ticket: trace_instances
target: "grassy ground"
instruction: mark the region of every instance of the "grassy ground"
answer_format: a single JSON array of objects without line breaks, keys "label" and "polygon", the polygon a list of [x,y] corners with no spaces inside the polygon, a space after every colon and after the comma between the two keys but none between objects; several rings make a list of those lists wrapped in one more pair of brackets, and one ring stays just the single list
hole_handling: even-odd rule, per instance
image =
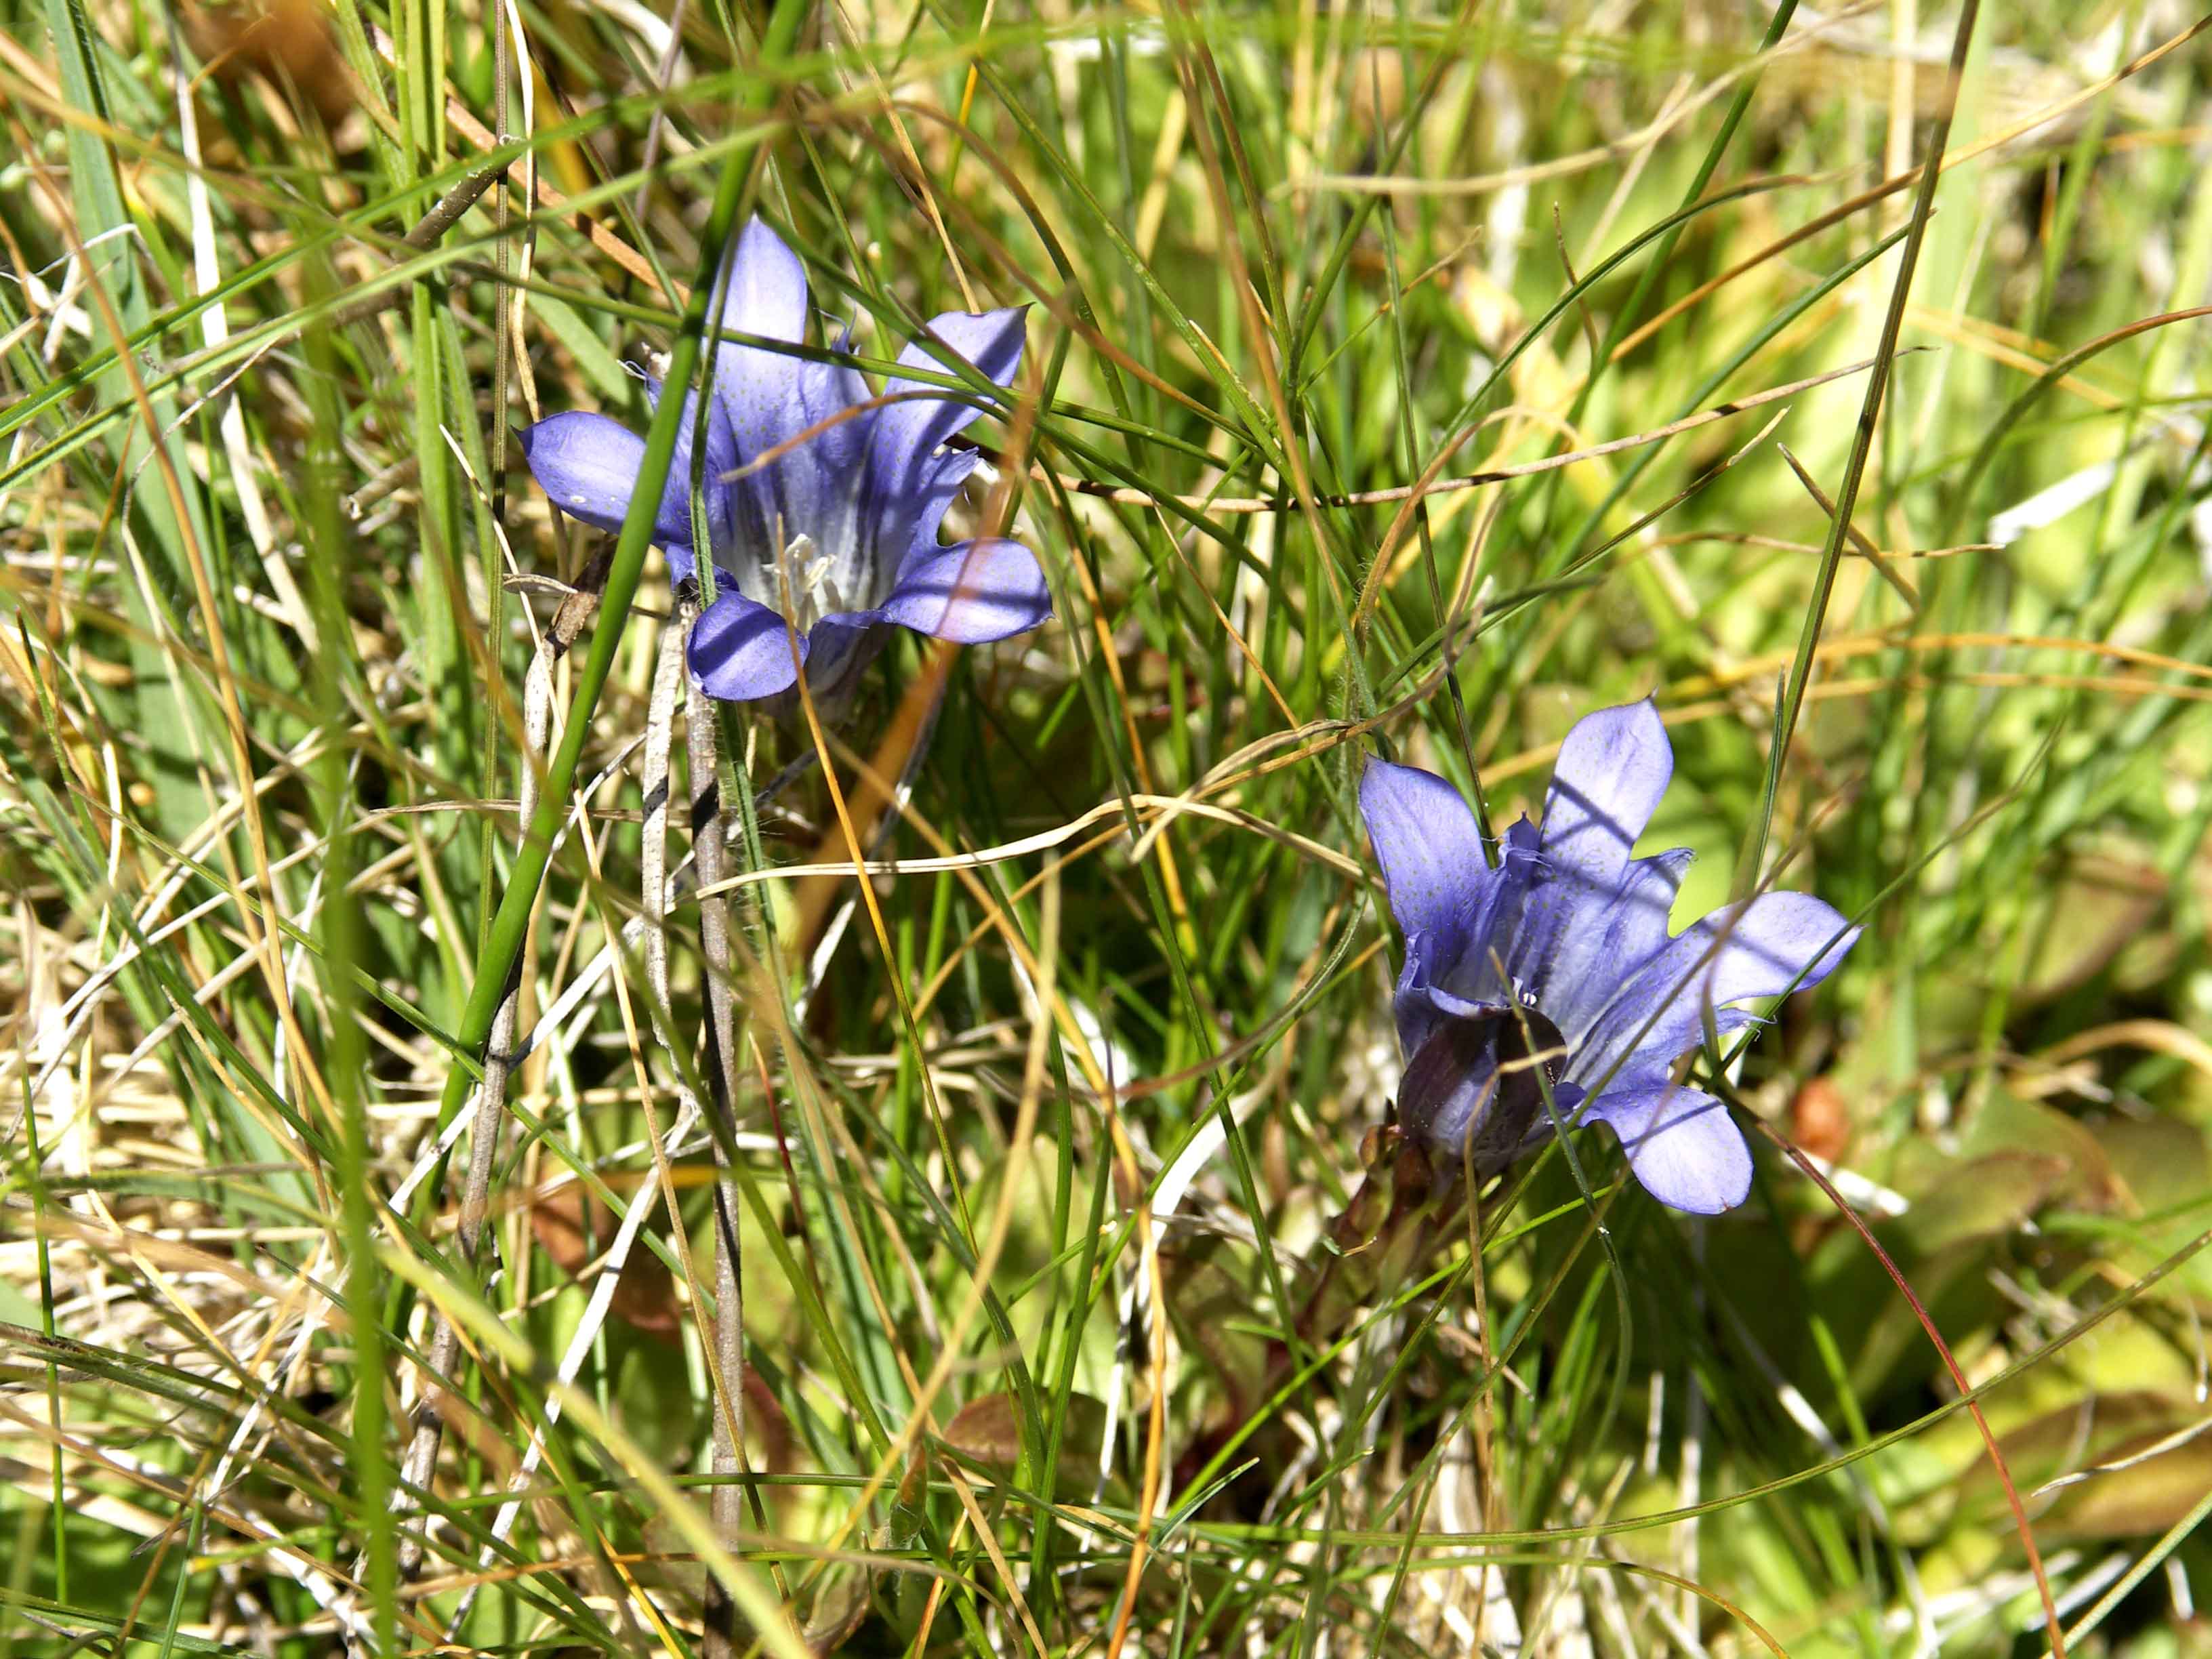
[{"label": "grassy ground", "polygon": [[[17,0],[0,9],[0,1656],[417,1650],[1091,1654],[2208,1653],[2212,1136],[2212,607],[2205,399],[2212,46],[2175,0],[2011,6],[1473,5],[631,4]],[[552,517],[509,428],[568,408],[646,420],[634,364],[670,347],[723,181],[805,253],[817,305],[878,365],[936,310],[1029,302],[1021,409],[975,428],[995,458],[954,520],[1013,526],[1048,571],[1058,620],[1029,638],[941,656],[901,637],[841,721],[720,720],[733,872],[817,870],[655,902],[693,828],[663,821],[672,728],[651,692],[672,599],[657,554],[625,616],[568,590],[611,540]],[[1583,712],[1653,693],[1674,734],[1677,780],[1647,843],[1698,850],[1678,921],[1767,879],[1817,891],[1867,927],[1845,969],[1786,1009],[1723,1085],[1760,1151],[1752,1202],[1705,1223],[1646,1199],[1601,1131],[1532,1162],[1428,1249],[1346,1225],[1397,1079],[1391,933],[1350,784],[1377,744],[1482,787],[1494,823],[1540,802],[1553,747]],[[720,1194],[740,1259],[744,1382],[712,1334]],[[477,1086],[510,960],[522,1055]],[[712,1478],[716,1417],[743,1437],[744,1480]],[[736,939],[720,981],[702,945],[726,914]],[[857,884],[855,846],[904,866]]]}]

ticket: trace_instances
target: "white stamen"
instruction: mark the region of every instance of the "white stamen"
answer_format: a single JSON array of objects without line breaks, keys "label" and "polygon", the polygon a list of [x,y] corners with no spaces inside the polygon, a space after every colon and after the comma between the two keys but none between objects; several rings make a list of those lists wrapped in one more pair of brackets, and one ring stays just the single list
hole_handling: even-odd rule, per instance
[{"label": "white stamen", "polygon": [[835,578],[836,561],[832,556],[818,550],[811,537],[801,534],[793,538],[786,548],[782,571],[779,573],[779,588],[788,580],[789,620],[800,633],[807,632],[821,617],[846,610],[847,603]]}]

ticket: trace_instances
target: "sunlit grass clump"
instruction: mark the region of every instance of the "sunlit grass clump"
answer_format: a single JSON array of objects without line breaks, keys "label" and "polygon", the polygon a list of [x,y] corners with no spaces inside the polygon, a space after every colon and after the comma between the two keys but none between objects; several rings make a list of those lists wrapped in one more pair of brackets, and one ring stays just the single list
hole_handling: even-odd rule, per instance
[{"label": "sunlit grass clump", "polygon": [[1146,1656],[2189,1654],[2209,1650],[2212,1269],[2212,518],[2204,409],[2212,245],[2205,24],[2187,8],[1196,8],[196,4],[42,0],[0,23],[0,1656],[496,1653]]}]

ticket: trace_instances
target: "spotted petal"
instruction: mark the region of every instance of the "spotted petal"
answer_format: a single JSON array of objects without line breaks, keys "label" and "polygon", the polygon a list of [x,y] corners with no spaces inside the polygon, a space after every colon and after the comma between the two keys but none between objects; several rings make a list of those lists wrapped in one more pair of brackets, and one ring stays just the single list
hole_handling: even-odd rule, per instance
[{"label": "spotted petal", "polygon": [[[792,353],[722,338],[714,344],[714,375],[716,399],[728,420],[734,461],[725,471],[731,520],[741,541],[763,560],[803,533],[829,558],[839,592],[866,606],[880,599],[904,544],[880,551],[868,532],[863,481],[876,410],[854,408],[868,401],[867,386],[850,363],[819,362]],[[757,216],[734,238],[725,259],[726,292],[719,322],[721,330],[796,345],[805,338],[810,295],[805,268],[793,250]]]},{"label": "spotted petal", "polygon": [[[795,343],[805,337],[809,289],[803,264],[773,229],[756,216],[733,239],[723,258],[724,297],[718,324],[721,331]],[[750,459],[783,438],[781,420],[797,357],[721,337],[712,343],[714,392],[726,412],[738,453]]]}]

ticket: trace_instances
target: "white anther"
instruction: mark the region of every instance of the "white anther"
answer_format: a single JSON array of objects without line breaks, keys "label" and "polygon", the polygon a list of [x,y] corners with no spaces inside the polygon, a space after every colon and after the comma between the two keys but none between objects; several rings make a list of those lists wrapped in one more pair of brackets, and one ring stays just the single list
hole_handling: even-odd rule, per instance
[{"label": "white anther", "polygon": [[836,562],[832,556],[820,550],[811,538],[802,533],[791,540],[783,556],[789,585],[792,623],[802,634],[823,616],[845,610],[845,599],[835,579]]}]

